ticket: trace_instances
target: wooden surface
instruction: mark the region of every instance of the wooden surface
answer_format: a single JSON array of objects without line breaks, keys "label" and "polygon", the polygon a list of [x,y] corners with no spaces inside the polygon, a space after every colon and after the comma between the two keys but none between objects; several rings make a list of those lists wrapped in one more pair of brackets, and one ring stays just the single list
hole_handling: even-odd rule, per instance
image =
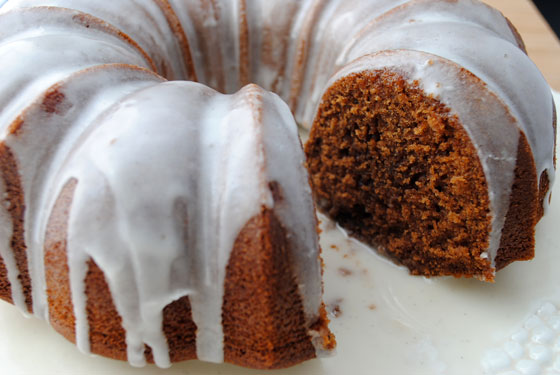
[{"label": "wooden surface", "polygon": [[534,4],[529,0],[482,0],[486,3],[498,9],[507,17],[508,17],[518,30],[522,37],[526,45],[529,55],[539,68],[552,88],[560,92],[560,42],[554,33],[544,19]]}]

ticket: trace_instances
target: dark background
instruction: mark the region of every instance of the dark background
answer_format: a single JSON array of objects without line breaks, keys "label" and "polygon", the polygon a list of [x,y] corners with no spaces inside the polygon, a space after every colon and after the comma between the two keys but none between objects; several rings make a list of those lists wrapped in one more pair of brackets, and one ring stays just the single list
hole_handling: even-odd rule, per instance
[{"label": "dark background", "polygon": [[533,0],[533,1],[545,18],[551,27],[555,32],[558,38],[560,38],[560,0]]}]

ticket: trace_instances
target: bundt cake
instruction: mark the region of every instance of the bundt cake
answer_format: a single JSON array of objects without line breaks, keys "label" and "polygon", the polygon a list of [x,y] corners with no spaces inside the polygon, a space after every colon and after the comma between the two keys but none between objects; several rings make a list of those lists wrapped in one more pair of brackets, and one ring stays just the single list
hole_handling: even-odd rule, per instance
[{"label": "bundt cake", "polygon": [[[321,266],[311,194],[294,120],[311,130],[305,151],[316,204],[345,228],[418,274],[470,276],[493,281],[495,271],[514,261],[533,257],[534,227],[550,197],[548,191],[554,177],[553,157],[555,130],[552,96],[545,81],[526,55],[517,31],[499,12],[475,0],[203,0],[118,0],[102,3],[86,0],[10,0],[0,10],[0,127],[0,183],[5,203],[1,206],[0,297],[51,322],[54,328],[84,351],[131,361],[135,366],[151,360],[160,366],[191,358],[262,368],[286,367],[331,350],[334,345],[321,300]],[[288,106],[277,97],[256,87],[251,82],[278,93]],[[212,86],[184,82],[168,82],[164,80],[193,80]]]}]

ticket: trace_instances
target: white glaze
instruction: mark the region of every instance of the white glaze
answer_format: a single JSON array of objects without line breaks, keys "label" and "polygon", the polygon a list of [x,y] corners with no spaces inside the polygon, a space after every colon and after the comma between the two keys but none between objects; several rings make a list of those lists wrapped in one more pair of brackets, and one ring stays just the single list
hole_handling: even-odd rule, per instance
[{"label": "white glaze", "polygon": [[[53,198],[71,177],[78,180],[70,217],[68,250],[79,347],[87,352],[88,334],[84,295],[85,262],[90,258],[103,270],[127,334],[128,358],[133,365],[144,365],[144,343],[152,347],[156,363],[163,367],[170,366],[165,337],[161,330],[163,307],[187,294],[192,306],[193,319],[197,327],[197,354],[200,359],[215,362],[223,361],[221,318],[225,270],[234,241],[242,227],[264,207],[275,210],[293,242],[293,255],[300,264],[295,271],[299,281],[309,327],[317,319],[321,298],[320,269],[313,207],[303,167],[303,154],[298,145],[297,127],[284,103],[276,96],[251,85],[232,96],[224,96],[200,84],[175,82],[163,84],[135,93],[96,121],[95,127],[80,146],[71,153],[56,180],[56,188],[51,192]],[[288,198],[276,208],[268,184],[277,180]],[[277,168],[280,158],[285,164],[285,168]],[[174,153],[162,153],[161,149],[173,149]],[[284,154],[291,154],[293,159],[287,162]],[[189,223],[187,228],[181,228],[181,222]],[[148,184],[147,180],[166,182]]]},{"label": "white glaze", "polygon": [[[93,66],[109,63],[118,63],[134,65],[145,68],[150,68],[150,64],[146,61],[123,39],[114,35],[114,30],[108,27],[97,29],[87,28],[72,19],[80,13],[74,11],[59,9],[48,10],[43,8],[36,8],[22,11],[10,12],[3,15],[0,25],[0,55],[3,69],[0,73],[0,104],[3,109],[0,115],[0,128],[5,129],[33,99],[43,93],[47,88],[76,71]],[[66,45],[79,45],[81,49],[67,49]]]},{"label": "white glaze", "polygon": [[[472,0],[462,0],[451,6],[448,1],[411,1],[391,13],[384,13],[406,1],[368,0],[347,2],[339,0],[311,0],[284,2],[247,0],[250,53],[250,80],[278,91],[283,99],[290,103],[298,121],[309,127],[327,82],[353,72],[386,67],[381,61],[419,81],[426,92],[435,95],[459,116],[478,151],[488,183],[493,219],[488,256],[494,260],[507,207],[517,147],[517,126],[525,132],[535,155],[538,174],[546,169],[552,181],[552,104],[546,84],[534,66],[515,46],[515,37],[500,14]],[[101,7],[84,0],[11,0],[0,12],[7,36],[1,35],[0,53],[22,52],[8,61],[14,69],[6,69],[6,88],[0,89],[0,96],[17,90],[32,98],[39,97],[51,85],[89,67],[107,63],[125,63],[154,69],[168,78],[189,79],[188,70],[192,68],[200,81],[224,92],[232,93],[240,87],[241,2],[223,0],[210,3],[170,0],[189,42],[194,67],[187,66],[177,39],[172,36],[169,15],[152,0],[124,0]],[[101,171],[97,174],[80,174],[72,224],[83,219],[77,213],[90,192],[87,181],[102,188],[106,197],[119,196],[117,200],[98,209],[112,213],[120,225],[113,244],[95,237],[87,249],[81,248],[70,254],[71,262],[83,266],[71,268],[77,322],[78,344],[83,351],[88,351],[87,320],[84,316],[83,286],[84,262],[94,249],[105,273],[110,274],[112,265],[104,261],[104,252],[122,240],[122,248],[146,249],[136,255],[148,254],[147,244],[156,239],[152,232],[131,236],[131,226],[137,219],[130,214],[140,201],[126,195],[119,179],[110,174],[123,166],[108,163],[107,155],[92,157],[90,148],[103,143],[104,127],[78,135],[91,124],[83,122],[74,136],[82,139],[75,160],[68,159],[56,188],[47,199],[38,193],[26,197],[26,242],[32,254],[29,259],[33,282],[34,311],[41,316],[45,316],[41,241],[49,205],[79,163],[90,163]],[[139,366],[143,361],[143,343],[149,343],[160,366],[169,365],[165,340],[154,322],[161,322],[161,307],[182,295],[194,292],[192,288],[183,286],[163,291],[161,285],[134,293],[139,310],[133,310],[119,298],[123,288],[137,288],[117,281],[119,275],[107,278],[127,332],[129,360]],[[227,111],[229,100],[216,96],[197,107],[173,96],[177,91],[196,102],[183,84],[165,84],[139,93],[123,102],[119,99],[140,87],[105,90],[108,97],[114,96],[115,110],[102,119],[109,124],[121,119],[126,125],[139,104],[159,100],[176,101],[178,119],[198,112],[203,123],[216,124],[212,117],[235,119],[244,110]],[[300,195],[276,208],[289,232],[299,243],[295,248],[313,251],[296,253],[301,262],[296,267],[308,324],[317,316],[320,291],[312,215],[290,219],[293,206],[308,213],[312,205],[307,195]],[[274,165],[274,160],[289,160],[291,165],[301,164],[303,157],[297,148],[283,149],[278,123],[289,123],[286,108],[281,105],[272,122],[259,131],[272,135],[260,139],[265,155],[274,155],[272,159],[249,160],[266,166],[264,175],[257,174],[260,179],[280,181],[287,192],[306,190],[306,176]],[[221,287],[208,289],[203,283],[197,286],[216,298],[207,306],[193,296],[195,321],[199,327],[198,354],[203,359],[219,362],[221,329],[217,313],[221,304]],[[475,97],[485,95],[494,111],[479,120],[480,108],[463,103],[465,97],[454,92],[457,82]],[[211,276],[221,281],[232,239],[238,227],[227,229],[219,246],[221,266],[214,269]],[[11,109],[2,112],[0,128],[5,129],[27,104],[27,100],[7,97]],[[478,86],[456,80],[462,66],[486,81],[489,88],[481,93]],[[217,155],[183,150],[185,160],[204,160],[211,170],[218,169]],[[31,146],[13,141],[13,146],[24,170],[36,166],[38,161],[26,162]],[[168,269],[170,257],[176,249],[172,234],[176,227],[160,227],[160,232],[168,234],[169,256],[161,260],[161,269]],[[85,28],[73,20],[88,13],[106,22],[98,28]],[[1,254],[9,270],[10,281],[18,276],[11,255]],[[10,221],[2,210],[3,243],[9,243]],[[495,60],[501,55],[505,60],[516,59],[510,69],[496,68]],[[474,50],[470,34],[488,41],[487,48]],[[112,103],[96,104],[92,107],[91,120],[101,113]],[[21,179],[27,192],[35,176],[25,171]],[[43,8],[19,9],[36,4],[71,8],[77,11]],[[398,13],[405,19],[414,13],[415,24],[393,22]],[[70,145],[50,160],[56,169]],[[72,239],[87,237],[89,233],[80,233],[78,224],[73,224]],[[17,284],[13,289],[16,304],[24,306]],[[247,144],[258,145],[257,134],[248,133]],[[271,206],[270,197],[255,195],[256,201]],[[220,137],[209,139],[202,135],[200,144],[220,142]],[[40,67],[19,65],[23,55],[26,63],[41,61]],[[256,95],[250,87],[246,97],[232,97],[242,102]],[[379,50],[403,49],[360,59]],[[172,195],[158,203],[169,209]],[[192,261],[206,263],[205,257],[196,253]],[[160,117],[151,111],[140,122]],[[206,229],[219,219],[210,214]],[[243,219],[256,208],[247,204]],[[287,133],[286,140],[294,144],[297,137]],[[135,45],[124,39],[119,30],[131,37]],[[58,60],[55,53],[61,50],[68,55]],[[251,187],[264,194],[262,183]],[[268,34],[266,49],[264,35],[267,30],[279,31]],[[279,103],[265,95],[263,101]],[[80,50],[60,45],[78,45]],[[481,136],[486,128],[493,134]],[[407,38],[412,32],[420,38]],[[53,179],[39,174],[38,179]],[[305,271],[309,263],[314,271]],[[145,85],[154,84],[150,77]],[[205,107],[216,107],[215,113]],[[151,319],[152,324],[141,324]]]},{"label": "white glaze", "polygon": [[[165,14],[155,1],[146,1],[124,0],[99,2],[84,0],[45,0],[40,2],[40,6],[45,6],[74,9],[97,18],[115,27],[132,38],[144,52],[146,52],[154,63],[157,73],[165,75],[167,79],[182,79],[189,78],[183,58],[183,54],[170,26]],[[37,0],[22,0],[20,1],[10,1],[3,7],[3,11],[20,8],[38,6]],[[42,20],[52,20],[54,15],[47,13],[41,15]],[[36,20],[31,20],[29,16],[25,15],[25,19],[36,22],[36,26],[41,23]],[[56,23],[61,24],[61,20],[56,20]],[[46,30],[53,27],[49,25]]]},{"label": "white glaze", "polygon": [[[1,25],[0,55],[5,68],[0,72],[2,97],[0,101],[4,109],[0,115],[0,130],[2,138],[10,145],[9,127],[17,116],[21,116],[22,110],[39,97],[52,85],[77,71],[113,62],[149,68],[148,64],[120,39],[113,36],[108,28],[97,31],[85,32],[86,27],[79,27],[75,22],[68,22],[77,12],[62,10],[49,13],[52,18],[46,18],[45,9],[29,9],[23,12],[10,12],[3,16],[4,21]],[[46,161],[41,159],[53,149],[39,146],[46,139],[42,133],[36,133],[39,138],[35,143],[25,143],[21,152],[20,172],[25,192],[30,192],[31,186],[35,186],[40,190],[44,190],[37,179],[37,166]],[[29,268],[37,277],[32,278],[32,283],[42,279],[42,246],[32,236],[31,227],[33,220],[25,220],[25,238],[27,246],[31,249],[30,254],[37,255],[28,257]],[[33,287],[33,304],[35,315],[46,317],[45,302],[41,288],[37,284],[37,288]],[[13,296],[17,304],[21,304],[20,284],[16,281]],[[11,221],[4,211],[0,220],[2,227],[11,227]],[[61,54],[68,43],[80,45],[83,49],[78,50],[70,49]],[[27,211],[33,210],[31,201],[26,201]],[[124,85],[120,90],[124,94],[130,89]],[[42,24],[45,28],[38,31],[37,24]],[[61,135],[56,131],[53,141]],[[1,194],[5,194],[5,186],[2,186]],[[37,59],[43,63],[37,66]],[[9,241],[11,234],[4,238]],[[111,85],[110,79],[104,83]],[[91,38],[92,34],[97,35],[95,39]],[[7,209],[3,205],[0,210]],[[96,98],[92,95],[91,101]],[[85,112],[81,115],[87,117]]]},{"label": "white glaze", "polygon": [[[35,315],[47,317],[44,281],[43,254],[44,230],[50,209],[48,198],[49,189],[44,186],[53,186],[55,173],[61,161],[65,159],[69,150],[73,147],[76,141],[99,114],[130,93],[142,88],[160,82],[160,78],[146,71],[132,69],[121,65],[105,65],[102,69],[96,68],[81,71],[59,83],[58,90],[65,95],[65,100],[59,104],[62,108],[70,108],[67,113],[59,114],[46,113],[42,107],[43,98],[39,98],[22,113],[23,124],[18,135],[5,135],[5,141],[16,156],[22,178],[21,182],[25,195],[26,218],[25,223],[25,240],[29,250],[30,271],[33,289],[33,309]],[[36,131],[37,124],[41,124],[45,131]],[[50,147],[43,147],[46,143]]]}]

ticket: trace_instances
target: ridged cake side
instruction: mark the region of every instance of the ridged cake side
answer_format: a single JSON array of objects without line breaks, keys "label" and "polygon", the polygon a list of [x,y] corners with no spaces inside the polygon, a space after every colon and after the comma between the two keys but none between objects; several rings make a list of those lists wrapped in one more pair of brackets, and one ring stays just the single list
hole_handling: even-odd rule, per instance
[{"label": "ridged cake side", "polygon": [[[222,315],[224,330],[224,357],[227,362],[247,367],[267,369],[288,367],[315,357],[315,350],[305,329],[306,324],[299,292],[292,268],[292,257],[290,253],[290,242],[281,223],[271,210],[263,208],[262,212],[247,223],[236,238],[227,268]],[[63,188],[50,216],[45,243],[45,257],[47,288],[51,325],[68,340],[76,343],[75,320],[71,298],[67,251],[68,224],[74,192],[78,181],[72,180]],[[127,360],[126,337],[121,318],[113,302],[110,289],[101,270],[92,259],[87,264],[86,288],[89,331],[92,353],[123,360]],[[174,362],[196,358],[196,325],[192,318],[191,306],[188,296],[184,296],[164,307],[162,325],[169,347],[170,360]],[[315,324],[317,330],[327,330],[324,313]],[[146,346],[144,353],[148,362],[154,362],[151,348]]]}]

